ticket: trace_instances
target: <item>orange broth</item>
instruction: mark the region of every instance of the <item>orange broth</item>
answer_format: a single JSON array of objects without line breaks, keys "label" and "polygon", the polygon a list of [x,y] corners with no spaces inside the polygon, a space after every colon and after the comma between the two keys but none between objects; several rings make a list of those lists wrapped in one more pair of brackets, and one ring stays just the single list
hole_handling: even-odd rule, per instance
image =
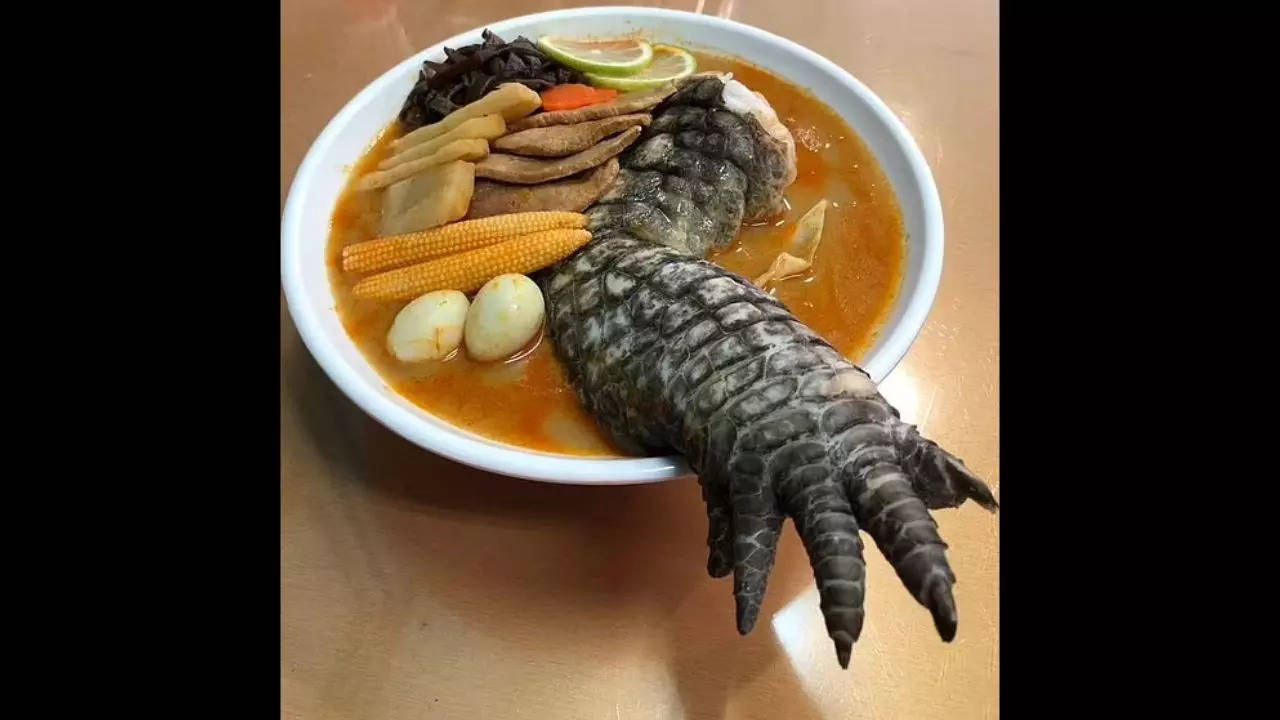
[{"label": "orange broth", "polygon": [[[789,244],[795,221],[823,197],[831,201],[814,267],[802,275],[773,284],[772,291],[799,318],[855,362],[871,346],[900,286],[905,247],[902,216],[890,186],[870,151],[840,117],[802,89],[738,59],[696,52],[700,70],[729,71],[749,88],[764,95],[796,139],[798,177],[786,193],[789,210],[767,222],[743,228],[734,244],[710,255],[711,260],[750,279],[760,276]],[[333,215],[327,254],[328,266],[340,316],[349,335],[388,385],[411,402],[441,419],[490,439],[538,451],[583,456],[620,455],[581,406],[547,340],[541,338],[524,354],[506,363],[477,363],[460,350],[446,361],[407,364],[397,361],[385,348],[386,332],[404,304],[358,300],[350,292],[358,278],[341,272],[341,248],[377,237],[383,191],[354,192],[347,186]],[[389,143],[400,135],[399,122],[393,122],[352,170],[351,181],[372,170],[389,154]]]}]

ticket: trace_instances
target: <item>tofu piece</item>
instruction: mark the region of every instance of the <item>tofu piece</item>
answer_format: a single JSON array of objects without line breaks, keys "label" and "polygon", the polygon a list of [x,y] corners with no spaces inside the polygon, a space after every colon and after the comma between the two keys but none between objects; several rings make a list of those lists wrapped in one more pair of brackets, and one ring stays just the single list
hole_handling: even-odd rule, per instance
[{"label": "tofu piece", "polygon": [[433,167],[388,187],[384,194],[380,233],[383,237],[428,229],[461,219],[467,213],[474,190],[475,164],[467,161],[455,161]]}]

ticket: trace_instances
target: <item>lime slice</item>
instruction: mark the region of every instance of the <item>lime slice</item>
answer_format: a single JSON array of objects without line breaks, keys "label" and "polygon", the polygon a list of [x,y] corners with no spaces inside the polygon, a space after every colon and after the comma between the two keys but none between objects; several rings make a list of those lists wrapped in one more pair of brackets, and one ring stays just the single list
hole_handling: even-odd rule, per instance
[{"label": "lime slice", "polygon": [[617,77],[591,72],[583,73],[589,84],[599,87],[610,88],[626,92],[653,89],[668,83],[691,75],[696,69],[696,60],[690,53],[677,47],[658,45],[653,47],[653,61],[645,68],[637,73],[622,77]]},{"label": "lime slice", "polygon": [[596,40],[578,40],[553,36],[543,36],[538,41],[539,48],[549,56],[568,67],[603,75],[625,75],[634,73],[646,67],[653,58],[653,48],[648,42],[633,38],[604,39]]}]

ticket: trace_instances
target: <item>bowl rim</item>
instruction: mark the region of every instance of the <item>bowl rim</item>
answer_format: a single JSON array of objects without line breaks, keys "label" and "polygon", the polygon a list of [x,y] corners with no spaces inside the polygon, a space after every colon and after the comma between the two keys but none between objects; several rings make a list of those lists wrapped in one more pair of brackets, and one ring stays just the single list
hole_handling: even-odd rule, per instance
[{"label": "bowl rim", "polygon": [[907,299],[900,321],[884,337],[879,353],[862,367],[878,384],[896,367],[920,333],[935,300],[940,283],[944,252],[943,216],[939,194],[928,163],[904,124],[875,93],[842,67],[799,43],[759,28],[726,18],[665,8],[608,6],[561,9],[512,17],[473,28],[431,45],[399,62],[363,88],[334,115],[308,149],[291,182],[282,217],[281,272],[287,308],[304,344],[325,373],[357,406],[382,425],[424,449],[478,469],[531,480],[563,484],[609,485],[659,482],[693,474],[682,456],[635,458],[599,458],[552,455],[492,441],[444,432],[388,399],[364,382],[331,345],[315,310],[307,300],[303,284],[302,263],[290,261],[299,254],[303,203],[322,160],[342,130],[360,109],[428,57],[438,54],[445,45],[453,47],[471,42],[486,28],[501,34],[510,26],[590,13],[599,16],[623,16],[633,21],[666,20],[730,28],[765,44],[775,45],[840,79],[883,124],[904,155],[908,172],[922,193],[924,248],[918,286]]}]

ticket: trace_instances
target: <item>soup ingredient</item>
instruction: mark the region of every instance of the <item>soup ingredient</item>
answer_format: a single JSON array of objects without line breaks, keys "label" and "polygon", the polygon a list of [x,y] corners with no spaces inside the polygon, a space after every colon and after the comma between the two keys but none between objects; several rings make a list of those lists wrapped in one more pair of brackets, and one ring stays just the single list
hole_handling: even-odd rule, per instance
[{"label": "soup ingredient", "polygon": [[720,267],[676,250],[610,234],[555,268],[545,284],[551,338],[586,406],[623,447],[657,454],[673,448],[685,454],[702,484],[710,521],[708,572],[716,578],[733,572],[738,630],[745,635],[755,625],[785,517],[790,515],[811,559],[827,626],[843,668],[862,627],[865,573],[859,529],[869,532],[915,598],[930,610],[942,639],[953,640],[957,619],[951,588],[954,578],[928,508],[954,507],[971,498],[993,512],[998,507],[989,489],[957,459],[916,433],[877,391],[874,383],[764,292]]},{"label": "soup ingredient", "polygon": [[755,115],[734,113],[725,106],[723,97],[726,86],[718,77],[704,77],[684,83],[678,92],[665,102],[671,111],[654,115],[653,140],[645,140],[653,152],[642,163],[692,162],[689,158],[682,159],[688,151],[705,158],[720,158],[741,169],[751,182],[746,186],[743,222],[756,222],[775,216],[784,210],[783,192],[796,176],[794,152],[788,152],[788,145],[765,130]]},{"label": "soup ingredient", "polygon": [[536,336],[543,324],[545,307],[542,292],[534,281],[522,274],[508,273],[490,279],[477,293],[466,316],[465,339],[468,356],[483,363],[511,357]]},{"label": "soup ingredient", "polygon": [[671,85],[649,91],[622,94],[612,101],[573,110],[537,113],[516,121],[508,122],[508,131],[512,133],[538,127],[545,127],[555,125],[569,125],[609,117],[640,112],[656,106],[675,91],[675,86]]},{"label": "soup ingredient", "polygon": [[652,117],[644,112],[611,117],[569,125],[559,125],[525,130],[505,135],[492,143],[492,150],[528,156],[547,157],[563,157],[585,150],[605,138],[633,126],[649,126]]},{"label": "soup ingredient", "polygon": [[530,158],[507,154],[493,153],[476,165],[476,176],[513,183],[528,184],[539,183],[569,176],[598,165],[617,155],[634,142],[642,132],[642,127],[632,126],[625,131],[587,149],[564,158]]},{"label": "soup ingredient", "polygon": [[362,177],[356,184],[356,190],[372,190],[387,186],[413,176],[426,169],[460,160],[475,161],[485,158],[489,153],[488,142],[483,139],[462,139],[451,142],[427,156],[398,165],[390,169],[371,172]]},{"label": "soup ingredient", "polygon": [[758,287],[765,288],[769,282],[795,276],[811,267],[812,262],[783,251],[777,256],[768,270],[757,278],[754,282]]},{"label": "soup ingredient", "polygon": [[584,229],[557,229],[526,234],[489,246],[441,257],[422,263],[366,277],[353,286],[352,292],[357,298],[373,300],[404,300],[433,290],[454,288],[464,292],[476,291],[489,279],[503,273],[531,273],[563,259],[590,240],[591,233]]},{"label": "soup ingredient", "polygon": [[525,117],[539,108],[541,104],[541,99],[538,93],[520,84],[509,83],[502,85],[488,94],[454,111],[436,123],[420,127],[395,140],[391,145],[393,153],[399,153],[410,147],[442,135],[469,120],[491,114],[499,114],[509,126],[512,122]]},{"label": "soup ingredient", "polygon": [[654,55],[654,48],[647,42],[638,38],[580,39],[550,36],[539,37],[538,45],[547,55],[571,68],[604,74],[623,75],[634,73],[649,65]]},{"label": "soup ingredient", "polygon": [[679,81],[693,74],[697,66],[696,59],[688,52],[678,47],[659,45],[653,47],[653,60],[648,66],[633,74],[621,75],[596,72],[585,72],[584,76],[589,83],[598,87],[615,89],[628,92],[656,88],[666,84]]},{"label": "soup ingredient", "polygon": [[469,139],[477,139],[492,140],[506,134],[506,125],[501,115],[491,114],[468,120],[441,135],[413,146],[380,162],[377,168],[384,170],[427,156],[456,140]]},{"label": "soup ingredient", "polygon": [[346,246],[342,250],[343,270],[347,272],[368,272],[403,266],[439,256],[483,247],[534,232],[556,229],[576,229],[585,227],[586,217],[576,212],[525,212],[463,221],[423,231],[382,238]]},{"label": "soup ingredient", "polygon": [[388,351],[401,362],[416,362],[445,359],[457,349],[463,340],[464,323],[468,314],[469,304],[465,295],[455,290],[440,290],[425,294],[409,303],[398,313],[387,334],[386,346]]},{"label": "soup ingredient", "polygon": [[[638,191],[635,206],[648,205],[650,211],[587,212],[595,240],[543,276],[549,336],[585,406],[623,449],[647,455],[679,450],[699,477],[708,513],[709,574],[718,578],[733,572],[738,632],[749,633],[757,619],[785,517],[790,516],[809,556],[820,595],[820,606],[841,667],[845,667],[862,628],[865,575],[860,529],[870,534],[913,596],[931,612],[937,631],[946,642],[954,638],[958,616],[951,589],[955,579],[929,508],[956,507],[971,499],[993,512],[998,506],[990,490],[957,458],[920,436],[878,392],[872,380],[760,288],[698,256],[658,244],[652,214],[689,209],[672,198]],[[720,78],[700,78],[685,84],[655,115],[650,138],[622,154],[621,166],[663,176],[663,193],[694,192],[694,183],[727,173],[726,162],[749,184],[737,207],[718,207],[714,212],[747,217],[751,197],[760,208],[782,204],[777,172],[786,164],[785,151],[753,118],[725,111]],[[706,249],[713,239],[702,234],[716,227],[687,223],[686,247]],[[705,127],[721,127],[722,142],[675,138]],[[746,140],[746,148],[725,147]]]},{"label": "soup ingredient", "polygon": [[407,131],[437,122],[457,109],[482,97],[502,83],[519,83],[537,92],[558,84],[580,82],[580,73],[559,63],[545,54],[526,38],[520,37],[508,44],[487,29],[482,32],[482,43],[465,46],[455,50],[445,47],[445,62],[425,61],[417,81],[406,99],[399,116],[400,121]]},{"label": "soup ingredient", "polygon": [[571,83],[553,87],[541,92],[543,111],[569,110],[609,101],[617,97],[619,91],[607,89],[600,89],[582,84]]},{"label": "soup ingredient", "polygon": [[626,154],[618,180],[587,213],[593,229],[623,225],[633,236],[703,257],[711,247],[725,247],[735,238],[742,223],[761,220],[780,210],[787,177],[794,177],[793,157],[786,154],[784,145],[765,132],[751,115],[740,116],[722,107],[723,82],[715,76],[688,81],[656,109],[647,136]]},{"label": "soup ingredient", "polygon": [[726,110],[740,116],[749,115],[755,119],[763,130],[782,148],[786,158],[785,165],[792,171],[781,180],[784,187],[795,181],[796,156],[795,141],[790,131],[780,120],[775,111],[762,94],[750,90],[743,84],[731,78],[723,78],[724,86],[722,100]]},{"label": "soup ingredient", "polygon": [[824,199],[818,202],[797,221],[790,249],[795,253],[784,251],[779,254],[769,270],[755,280],[757,286],[764,288],[767,283],[786,279],[805,271],[812,266],[821,238],[828,201]]},{"label": "soup ingredient", "polygon": [[459,160],[429,168],[415,175],[392,185],[384,192],[380,228],[381,235],[390,236],[428,229],[463,218],[468,210],[474,189],[475,164]]},{"label": "soup ingredient", "polygon": [[616,157],[590,170],[561,180],[531,185],[515,185],[485,180],[477,180],[467,216],[473,218],[482,218],[487,216],[534,211],[565,211],[580,212],[597,200],[616,179],[619,173],[619,164]]},{"label": "soup ingredient", "polygon": [[[833,203],[825,215],[837,241],[819,249],[810,280],[780,282],[775,296],[794,311],[799,318],[855,362],[872,346],[876,332],[890,316],[903,275],[905,243],[900,206],[894,193],[877,191],[889,186],[878,163],[855,132],[835,112],[800,87],[737,60],[695,52],[701,72],[708,67],[728,72],[773,102],[795,135],[802,186],[786,188],[787,201],[795,208],[784,225],[766,221],[742,229],[730,247],[713,251],[707,258],[749,279],[761,274],[779,251],[788,250],[796,219],[826,193]],[[439,418],[496,441],[543,452],[605,456],[621,454],[607,442],[570,387],[549,340],[520,353],[521,362],[476,364],[461,350],[449,362],[423,367],[399,363],[385,351],[386,329],[405,303],[366,303],[351,296],[350,286],[364,276],[342,273],[340,255],[342,246],[378,237],[381,198],[348,190],[341,195],[328,234],[335,308],[354,342],[392,391]],[[374,168],[398,133],[398,121],[360,162],[356,177]],[[834,252],[844,239],[834,233],[837,221],[857,231],[857,242],[846,251]],[[889,600],[905,591],[877,582],[878,576],[869,568],[873,590]],[[817,146],[830,145],[822,154],[804,152],[805,135],[821,138]],[[869,188],[875,194],[857,202],[846,202]],[[974,583],[967,570],[953,566],[968,584]],[[815,602],[802,611],[819,617]],[[977,629],[966,616],[966,633]],[[777,561],[790,566],[795,555]]]}]

